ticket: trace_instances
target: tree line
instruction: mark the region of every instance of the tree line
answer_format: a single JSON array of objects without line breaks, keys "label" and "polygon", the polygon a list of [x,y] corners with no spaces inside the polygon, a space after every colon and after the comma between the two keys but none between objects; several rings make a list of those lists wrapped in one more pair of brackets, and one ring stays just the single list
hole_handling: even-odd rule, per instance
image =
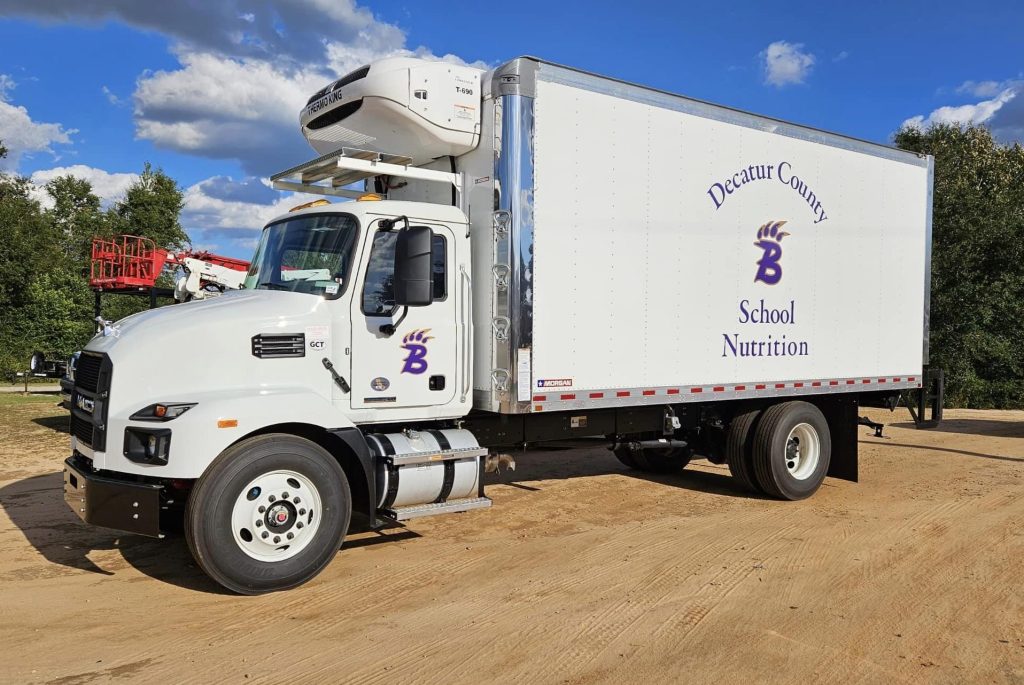
[{"label": "tree line", "polygon": [[[939,125],[925,129],[903,128],[893,138],[897,147],[935,156],[930,337],[931,365],[946,370],[948,406],[987,408],[1024,408],[1024,150],[1019,143],[1000,144],[984,126]],[[178,221],[184,196],[173,179],[147,164],[138,180],[106,211],[87,181],[69,176],[55,178],[44,188],[54,204],[47,210],[31,197],[28,179],[0,173],[0,374],[23,369],[33,350],[64,357],[83,346],[93,334],[93,295],[83,274],[87,272],[92,236],[143,235],[170,249],[182,249],[190,240]],[[107,318],[120,318],[149,305],[142,298],[112,297],[103,303]],[[6,153],[0,142],[0,157]]]},{"label": "tree line", "polygon": [[[33,186],[27,178],[0,172],[0,326],[0,377],[26,370],[31,353],[39,350],[50,358],[65,359],[74,351],[82,348],[94,334],[94,295],[87,284],[93,236],[110,237],[125,234],[144,236],[169,249],[181,249],[190,242],[179,221],[184,196],[176,182],[161,170],[146,164],[139,178],[127,189],[122,198],[104,210],[89,181],[69,175],[52,179],[44,189],[53,206],[45,208],[32,195]],[[119,319],[148,307],[148,298],[104,296],[103,306],[104,318]],[[0,158],[8,152],[0,141]]]}]

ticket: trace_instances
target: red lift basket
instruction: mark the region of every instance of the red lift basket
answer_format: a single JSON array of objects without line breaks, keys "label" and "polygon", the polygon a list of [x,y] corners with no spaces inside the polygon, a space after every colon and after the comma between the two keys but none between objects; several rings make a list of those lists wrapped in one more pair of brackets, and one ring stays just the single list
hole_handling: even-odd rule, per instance
[{"label": "red lift basket", "polygon": [[94,238],[92,244],[90,279],[90,286],[94,288],[109,289],[140,287],[153,287],[168,259],[168,251],[157,247],[153,241],[147,238],[137,236],[123,235],[110,239]]}]

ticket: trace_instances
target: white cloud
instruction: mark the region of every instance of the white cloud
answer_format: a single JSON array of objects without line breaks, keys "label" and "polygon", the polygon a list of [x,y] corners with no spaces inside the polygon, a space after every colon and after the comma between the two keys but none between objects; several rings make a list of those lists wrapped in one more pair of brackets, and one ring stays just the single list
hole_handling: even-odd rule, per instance
[{"label": "white cloud", "polygon": [[124,104],[124,101],[112,91],[105,85],[101,86],[101,91],[111,105],[118,106]]},{"label": "white cloud", "polygon": [[[918,115],[903,121],[903,127],[925,128],[933,124],[985,124],[990,126],[998,137],[1007,138],[1006,132],[1013,138],[1012,131],[1024,126],[1024,116],[1019,116],[1018,107],[1009,107],[1024,88],[1024,81],[1002,83],[1003,89],[989,99],[972,104],[939,107],[927,115]],[[968,93],[991,92],[989,85],[998,82],[966,82],[956,92]]]},{"label": "white cloud", "polygon": [[804,45],[798,43],[794,44],[783,41],[777,41],[770,44],[760,55],[763,62],[765,84],[781,87],[790,84],[796,84],[803,83],[815,64],[816,59],[814,55],[803,51]]},{"label": "white cloud", "polygon": [[954,90],[958,94],[966,94],[978,97],[992,97],[997,95],[1009,85],[1009,82],[989,81],[973,81],[969,80],[964,82]]},{"label": "white cloud", "polygon": [[5,102],[9,100],[9,92],[15,88],[17,84],[11,76],[7,74],[0,74],[0,101]]},{"label": "white cloud", "polygon": [[76,133],[77,129],[65,129],[60,123],[46,123],[33,121],[25,107],[14,105],[0,98],[0,141],[8,150],[7,158],[0,159],[0,170],[17,170],[22,157],[37,152],[50,153],[56,160],[59,156],[52,146],[71,144],[71,136]]},{"label": "white cloud", "polygon": [[[172,12],[162,4],[132,0],[55,0],[32,4],[19,0],[0,0],[0,13],[52,21],[106,22],[112,19],[172,37],[180,68],[140,74],[132,100],[137,138],[150,141],[161,148],[216,159],[237,160],[247,174],[264,176],[307,159],[312,153],[299,132],[298,112],[312,93],[343,74],[381,57],[404,55],[464,62],[456,56],[435,57],[427,48],[407,49],[405,33],[397,26],[378,20],[369,9],[359,6],[355,0],[301,0],[283,3],[272,0],[227,0],[176,4]],[[103,93],[113,105],[124,101],[104,86]]]},{"label": "white cloud", "polygon": [[95,194],[100,198],[104,206],[108,207],[121,198],[129,186],[139,178],[138,174],[130,173],[111,173],[101,169],[85,165],[74,165],[37,171],[31,174],[30,179],[35,188],[34,195],[46,208],[52,206],[52,202],[45,190],[45,185],[55,178],[69,175],[81,179],[89,181]]},{"label": "white cloud", "polygon": [[323,55],[323,44],[326,38],[347,43],[366,41],[378,49],[404,44],[404,34],[397,27],[377,20],[370,10],[358,6],[354,0],[311,0],[283,2],[272,0],[219,0],[215,2],[141,2],[137,0],[50,0],[30,3],[23,0],[0,0],[0,16],[21,16],[52,22],[101,23],[116,20],[140,29],[159,32],[200,52],[213,52],[241,57],[256,57],[280,62],[292,60],[298,63],[314,62]]},{"label": "white cloud", "polygon": [[843,61],[849,57],[849,51],[843,50],[833,57],[832,62],[838,62]]}]

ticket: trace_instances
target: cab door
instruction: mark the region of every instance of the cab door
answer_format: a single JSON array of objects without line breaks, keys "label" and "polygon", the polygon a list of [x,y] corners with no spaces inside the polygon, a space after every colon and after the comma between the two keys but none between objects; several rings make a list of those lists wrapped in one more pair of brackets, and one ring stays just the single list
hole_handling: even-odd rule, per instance
[{"label": "cab door", "polygon": [[[393,285],[395,247],[398,230],[381,230],[378,220],[369,226],[367,266],[352,301],[351,400],[353,409],[378,409],[420,407],[448,404],[454,399],[457,382],[458,333],[455,285],[455,235],[449,227],[430,223],[432,231],[433,301],[427,306],[409,307],[406,316],[402,318],[404,308],[395,306]],[[387,333],[386,326],[395,326],[394,334]]]}]

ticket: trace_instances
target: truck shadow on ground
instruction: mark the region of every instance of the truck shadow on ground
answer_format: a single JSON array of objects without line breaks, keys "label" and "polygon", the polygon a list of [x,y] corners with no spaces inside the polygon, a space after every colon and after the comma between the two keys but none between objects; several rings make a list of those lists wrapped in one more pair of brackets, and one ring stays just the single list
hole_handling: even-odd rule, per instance
[{"label": "truck shadow on ground", "polygon": [[[714,495],[747,499],[768,499],[763,494],[746,491],[732,478],[727,465],[717,465],[702,459],[695,457],[689,466],[678,473],[670,474],[653,474],[629,468],[620,462],[607,448],[607,442],[595,440],[577,443],[569,447],[539,446],[524,452],[512,452],[517,468],[485,475],[485,484],[501,484],[532,491],[541,490],[536,485],[537,481],[609,475],[623,475],[675,488],[681,488]],[[711,468],[714,472],[694,469],[695,465]]]},{"label": "truck shadow on ground", "polygon": [[160,540],[126,534],[86,525],[79,520],[63,500],[63,477],[60,471],[14,482],[0,489],[0,505],[16,527],[24,534],[28,542],[50,563],[69,568],[107,576],[115,576],[120,564],[115,560],[94,561],[90,556],[96,552],[118,551],[126,564],[153,578],[191,590],[215,593],[225,592],[194,564],[183,537],[173,536]]},{"label": "truck shadow on ground", "polygon": [[[1013,421],[998,421],[968,418],[944,419],[935,427],[922,430],[929,432],[967,434],[982,436],[1016,438],[1024,438],[1024,421],[1017,422]],[[915,429],[915,424],[912,422],[890,423],[891,427],[900,428]]]},{"label": "truck shadow on ground", "polygon": [[[0,489],[0,506],[29,542],[50,564],[104,576],[116,576],[122,562],[108,557],[95,561],[91,557],[94,553],[117,551],[126,564],[154,579],[189,590],[218,594],[232,594],[207,577],[194,562],[183,535],[172,533],[162,540],[127,534],[83,524],[63,500],[63,477],[61,471],[16,481]],[[348,534],[358,537],[344,541],[344,549],[356,548],[419,537],[417,533],[399,526],[390,526],[372,532],[365,516],[354,515]]]},{"label": "truck shadow on ground", "polygon": [[895,447],[941,452],[966,456],[1003,461],[1014,462],[1024,462],[1024,458],[990,454],[969,451],[942,447],[939,446],[903,443],[873,441],[867,444]]},{"label": "truck shadow on ground", "polygon": [[31,419],[33,423],[60,433],[68,434],[70,429],[70,415],[59,415],[53,416],[36,417]]}]

